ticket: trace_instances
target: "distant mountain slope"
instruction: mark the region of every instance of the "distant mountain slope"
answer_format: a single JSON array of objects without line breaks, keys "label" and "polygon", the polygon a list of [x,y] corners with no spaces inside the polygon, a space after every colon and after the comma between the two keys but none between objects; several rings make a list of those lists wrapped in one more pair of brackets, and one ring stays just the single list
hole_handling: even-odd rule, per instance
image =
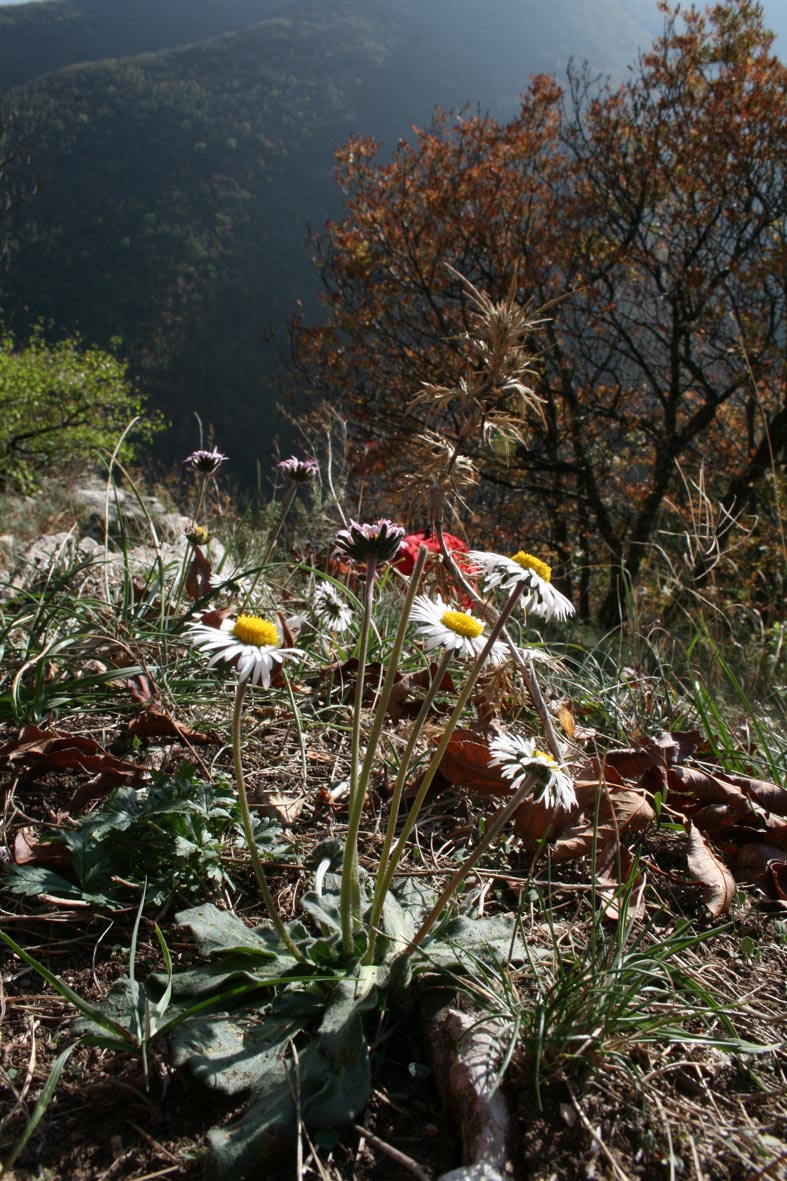
[{"label": "distant mountain slope", "polygon": [[[660,23],[654,0],[556,0],[548,7],[535,0],[284,0],[49,0],[17,9],[0,8],[0,22],[17,13],[21,19],[0,32],[0,75],[12,58],[33,73],[43,68],[47,52],[82,56],[111,51],[115,59],[78,65],[39,77],[14,92],[15,126],[39,192],[12,212],[11,270],[0,283],[0,305],[17,333],[43,318],[55,334],[77,330],[99,345],[119,336],[136,374],[178,426],[169,444],[177,453],[192,439],[191,409],[216,424],[220,442],[248,472],[270,445],[277,359],[270,326],[281,332],[299,297],[313,308],[319,284],[305,247],[307,225],[318,229],[339,206],[332,178],[333,150],[355,129],[392,142],[428,122],[433,107],[477,103],[507,118],[532,71],[561,68],[571,53],[618,72]],[[210,23],[231,20],[242,28],[191,44]],[[190,43],[182,48],[134,56],[135,49],[167,38]],[[7,30],[31,38],[27,53],[8,49]],[[249,25],[246,18],[275,8],[277,14]]]},{"label": "distant mountain slope", "polygon": [[42,317],[59,331],[77,331],[100,343],[119,335],[138,375],[175,422],[186,421],[172,445],[180,449],[193,432],[190,411],[195,408],[221,429],[222,446],[255,460],[249,434],[249,415],[260,417],[257,455],[268,452],[271,424],[258,409],[271,406],[270,378],[277,358],[267,336],[271,323],[283,324],[305,288],[317,286],[304,244],[308,224],[319,224],[335,201],[332,178],[333,148],[358,121],[358,110],[385,55],[388,32],[380,23],[345,14],[332,17],[273,18],[243,32],[168,53],[70,68],[26,86],[18,95],[18,124],[31,160],[39,192],[12,212],[12,266],[0,302],[17,333]]},{"label": "distant mountain slope", "polygon": [[0,8],[0,91],[74,64],[173,48],[241,29],[259,20],[285,11],[294,0],[43,0],[36,3]]}]

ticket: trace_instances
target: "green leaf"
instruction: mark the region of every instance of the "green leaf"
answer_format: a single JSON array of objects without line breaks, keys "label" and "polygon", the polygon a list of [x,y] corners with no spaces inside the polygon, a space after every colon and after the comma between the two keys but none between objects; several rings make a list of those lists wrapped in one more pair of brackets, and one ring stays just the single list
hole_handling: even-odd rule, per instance
[{"label": "green leaf", "polygon": [[136,981],[124,976],[114,982],[106,995],[93,1009],[93,1013],[76,1019],[71,1028],[80,1037],[87,1036],[93,1038],[101,1035],[107,1028],[116,1029],[121,1028],[127,1031],[130,1036],[125,1048],[139,1043],[144,1029],[144,1017],[146,1006],[150,999],[145,989]]},{"label": "green leaf", "polygon": [[171,1040],[173,1064],[177,1067],[185,1066],[201,1083],[229,1095],[238,1094],[259,1085],[270,1073],[282,1047],[300,1031],[318,1018],[323,1006],[320,996],[305,992],[294,993],[290,991],[275,1003],[262,1022],[259,1010],[250,1009],[236,1014],[216,1014],[186,1021],[173,1032]]},{"label": "green leaf", "polygon": [[322,1022],[303,1049],[295,1052],[289,1041],[264,1057],[262,1072],[253,1089],[251,1103],[241,1119],[227,1127],[209,1132],[210,1152],[206,1175],[209,1181],[250,1181],[278,1162],[286,1149],[293,1143],[298,1107],[308,1127],[333,1128],[353,1120],[368,1102],[371,1091],[370,1056],[361,1014],[375,1005],[376,987],[385,977],[375,968],[341,979],[330,993]]},{"label": "green leaf", "polygon": [[3,879],[4,888],[14,894],[24,897],[33,897],[43,894],[48,894],[62,898],[78,899],[82,897],[82,892],[78,887],[50,869],[40,866],[20,865],[11,867]]},{"label": "green leaf", "polygon": [[[191,998],[205,999],[223,992],[235,982],[247,981],[250,987],[260,988],[281,980],[283,975],[276,969],[278,965],[265,956],[259,968],[255,968],[255,959],[248,953],[242,953],[174,974],[171,982],[173,995],[181,1001]],[[167,987],[167,978],[157,974],[152,978],[163,988]],[[287,969],[292,969],[296,961],[291,958],[286,965]]]},{"label": "green leaf", "polygon": [[315,892],[309,891],[302,896],[301,903],[303,910],[314,918],[323,936],[327,938],[341,935],[341,921],[338,900],[334,905],[333,896],[329,895],[318,896]]},{"label": "green leaf", "polygon": [[502,914],[483,918],[455,917],[446,922],[424,945],[424,954],[431,963],[451,969],[461,969],[468,959],[494,960],[500,963],[523,962],[526,953],[517,929],[516,916]]},{"label": "green leaf", "polygon": [[252,951],[259,957],[274,961],[279,957],[281,946],[275,933],[269,928],[262,927],[255,930],[249,929],[238,917],[207,903],[179,913],[176,919],[178,925],[188,927],[191,931],[201,954],[209,956],[222,952],[239,951]]}]

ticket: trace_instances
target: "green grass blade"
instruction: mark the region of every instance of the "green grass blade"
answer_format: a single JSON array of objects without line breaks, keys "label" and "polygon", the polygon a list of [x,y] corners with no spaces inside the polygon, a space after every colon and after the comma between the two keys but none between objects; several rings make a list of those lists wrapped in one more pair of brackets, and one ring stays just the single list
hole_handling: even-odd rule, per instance
[{"label": "green grass blade", "polygon": [[87,1018],[119,1037],[125,1045],[134,1045],[133,1039],[128,1030],[110,1018],[98,1007],[91,1004],[74,991],[35,958],[22,948],[6,933],[0,930],[0,939],[20,958],[31,967],[65,999]]},{"label": "green grass blade", "polygon": [[75,1049],[84,1044],[83,1038],[66,1047],[53,1062],[48,1076],[35,1107],[21,1136],[12,1149],[10,1154],[0,1168],[0,1174],[9,1173],[18,1157],[22,1152],[32,1136],[45,1113],[52,1099],[63,1070],[68,1060]]}]

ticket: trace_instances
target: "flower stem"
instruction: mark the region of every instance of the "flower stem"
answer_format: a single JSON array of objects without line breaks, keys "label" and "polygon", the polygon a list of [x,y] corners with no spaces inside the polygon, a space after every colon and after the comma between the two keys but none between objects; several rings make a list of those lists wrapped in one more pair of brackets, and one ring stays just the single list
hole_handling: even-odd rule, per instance
[{"label": "flower stem", "polygon": [[236,690],[232,723],[232,745],[234,770],[244,831],[252,864],[261,895],[271,921],[280,938],[297,960],[303,961],[305,957],[292,939],[278,913],[257,848],[245,786],[241,755],[240,733],[241,729],[242,706],[248,682],[239,680]]},{"label": "flower stem", "polygon": [[425,773],[400,835],[392,851],[384,872],[378,872],[373,905],[377,905],[378,918],[382,910],[382,903],[389,889],[407,841],[411,833],[451,738],[478,678],[501,631],[524,590],[524,584],[520,583],[515,586],[492,628],[486,643],[469,672],[457,700],[456,704]]},{"label": "flower stem", "polygon": [[351,770],[348,823],[341,885],[340,906],[343,954],[347,960],[351,959],[353,948],[353,926],[360,923],[360,886],[357,845],[366,787],[359,773],[359,767],[364,686],[369,634],[371,626],[376,562],[373,556],[367,560],[364,600],[364,611],[360,635],[353,716],[351,755]]},{"label": "flower stem", "polygon": [[410,760],[416,744],[440,686],[443,681],[453,653],[451,649],[445,649],[409,735],[406,747],[402,755],[390,805],[388,822],[376,874],[376,881],[369,922],[369,946],[365,959],[366,963],[372,964],[378,930],[378,926],[390,880],[387,870],[389,858],[395,835],[406,777],[410,769]]},{"label": "flower stem", "polygon": [[192,519],[195,524],[201,524],[200,517],[202,509],[208,477],[207,471],[200,474],[197,499]]},{"label": "flower stem", "polygon": [[266,549],[260,561],[252,584],[245,596],[245,609],[250,608],[251,598],[259,581],[260,575],[267,564],[297,491],[298,485],[292,481],[288,486],[280,507],[278,518],[269,536]]},{"label": "flower stem", "polygon": [[[393,645],[387,663],[386,675],[376,705],[372,723],[367,740],[367,748],[359,776],[357,792],[362,802],[365,798],[379,740],[385,721],[390,698],[396,679],[401,652],[403,647],[411,609],[417,592],[429,552],[426,546],[420,546],[413,568]],[[370,946],[373,942],[373,933],[370,933]],[[366,962],[371,962],[367,955]],[[345,862],[348,855],[346,851]]]},{"label": "flower stem", "polygon": [[457,870],[443,889],[429,914],[424,920],[411,942],[406,954],[410,954],[419,947],[453,895],[524,800],[531,794],[533,789],[532,782],[527,781],[517,790],[505,806],[499,809],[489,822],[484,836],[472,853]]}]

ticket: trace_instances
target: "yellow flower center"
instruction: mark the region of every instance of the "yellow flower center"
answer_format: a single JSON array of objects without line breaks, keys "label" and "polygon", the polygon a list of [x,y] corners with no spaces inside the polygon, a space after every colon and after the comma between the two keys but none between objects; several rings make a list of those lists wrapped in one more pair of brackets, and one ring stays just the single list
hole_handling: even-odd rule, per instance
[{"label": "yellow flower center", "polygon": [[558,766],[556,760],[549,754],[540,750],[536,749],[533,754],[533,757],[542,761],[546,764],[554,767]]},{"label": "yellow flower center", "polygon": [[254,616],[240,615],[232,628],[232,634],[242,643],[259,647],[276,646],[280,645],[280,639],[277,626],[268,620]]},{"label": "yellow flower center", "polygon": [[551,567],[536,557],[523,551],[520,551],[512,556],[512,560],[524,569],[531,569],[541,578],[547,582],[551,582]]},{"label": "yellow flower center", "polygon": [[187,540],[196,545],[205,545],[209,539],[208,531],[205,527],[194,524],[186,533]]},{"label": "yellow flower center", "polygon": [[451,610],[446,610],[440,619],[443,625],[461,636],[469,638],[477,638],[484,631],[484,625],[467,613]]}]

